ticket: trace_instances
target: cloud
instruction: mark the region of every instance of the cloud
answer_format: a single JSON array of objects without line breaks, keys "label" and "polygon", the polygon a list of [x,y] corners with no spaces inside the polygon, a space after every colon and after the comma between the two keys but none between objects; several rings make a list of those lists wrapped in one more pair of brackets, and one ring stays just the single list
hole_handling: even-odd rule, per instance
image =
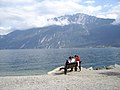
[{"label": "cloud", "polygon": [[88,0],[83,3],[90,4],[94,4],[96,2],[93,0]]},{"label": "cloud", "polygon": [[[50,25],[51,24],[47,22],[47,18],[51,18],[59,16],[68,14],[83,13],[90,15],[92,15],[100,17],[111,17],[111,16],[115,18],[116,17],[118,17],[119,11],[118,11],[119,9],[120,11],[119,6],[112,8],[112,11],[105,12],[101,12],[105,7],[109,7],[107,6],[102,7],[101,5],[93,6],[92,4],[96,3],[95,2],[94,0],[88,0],[85,2],[90,4],[86,5],[82,4],[84,0],[0,0],[0,27],[4,28],[5,29],[0,29],[0,34],[7,33],[8,33],[17,29],[26,29],[34,27],[42,27],[48,25]],[[7,28],[10,27],[12,28]]]},{"label": "cloud", "polygon": [[[97,15],[95,16],[103,18],[109,18],[116,19],[115,23],[120,23],[120,3],[119,3],[115,6],[110,5],[111,8],[109,10],[105,12],[101,12]],[[108,6],[107,5],[107,7],[108,7]],[[113,7],[111,7],[111,6],[112,6]]]},{"label": "cloud", "polygon": [[115,6],[110,10],[107,12],[112,15],[116,15],[116,19],[115,17],[116,21],[115,20],[114,24],[120,24],[120,3],[117,3],[119,4]]},{"label": "cloud", "polygon": [[16,5],[14,6],[19,5],[24,5],[28,4],[26,5],[30,4],[34,4],[35,1],[33,0],[0,0],[0,7],[2,5],[3,7],[5,5],[6,7],[7,5],[10,6]]},{"label": "cloud", "polygon": [[48,0],[45,1],[41,3],[39,3],[38,8],[39,8],[43,9],[40,11],[40,13],[45,14],[50,14],[54,16],[58,16],[68,14],[69,12],[69,14],[74,12],[74,13],[80,9],[80,5],[77,3],[75,2],[77,1],[73,2],[75,0],[68,0],[54,1],[52,2]]},{"label": "cloud", "polygon": [[56,1],[58,0],[52,0],[52,3],[51,0],[47,0],[45,1],[44,1],[38,4],[38,8],[43,9],[37,12],[39,12],[39,13],[45,16],[48,15],[49,17],[49,15],[54,17],[68,14],[83,13],[90,15],[96,15],[93,13],[96,13],[102,9],[103,8],[99,5],[100,6],[92,6],[90,5],[86,6],[82,5],[80,0],[62,0]]},{"label": "cloud", "polygon": [[0,35],[5,35],[11,32],[12,32],[11,29],[11,27],[0,27]]}]

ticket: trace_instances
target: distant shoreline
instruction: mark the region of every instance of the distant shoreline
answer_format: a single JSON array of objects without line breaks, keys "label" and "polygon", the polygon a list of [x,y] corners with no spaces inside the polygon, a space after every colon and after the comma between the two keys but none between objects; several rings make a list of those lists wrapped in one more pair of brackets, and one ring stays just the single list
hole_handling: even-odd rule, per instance
[{"label": "distant shoreline", "polygon": [[56,49],[77,49],[84,48],[82,49],[87,48],[93,48],[91,49],[98,48],[120,48],[120,46],[116,47],[112,46],[101,46],[93,47],[89,46],[91,47],[70,47],[58,48],[14,48],[8,49],[10,48],[6,49],[5,48],[3,49],[0,48],[0,50],[40,50],[47,49],[45,50]]}]

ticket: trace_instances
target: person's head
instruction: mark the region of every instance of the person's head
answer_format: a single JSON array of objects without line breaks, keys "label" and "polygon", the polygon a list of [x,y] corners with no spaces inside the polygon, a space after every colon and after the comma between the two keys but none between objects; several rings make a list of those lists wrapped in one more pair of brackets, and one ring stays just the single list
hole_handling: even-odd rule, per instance
[{"label": "person's head", "polygon": [[77,55],[74,56],[75,58],[79,56]]},{"label": "person's head", "polygon": [[69,59],[72,59],[72,56],[70,56]]}]

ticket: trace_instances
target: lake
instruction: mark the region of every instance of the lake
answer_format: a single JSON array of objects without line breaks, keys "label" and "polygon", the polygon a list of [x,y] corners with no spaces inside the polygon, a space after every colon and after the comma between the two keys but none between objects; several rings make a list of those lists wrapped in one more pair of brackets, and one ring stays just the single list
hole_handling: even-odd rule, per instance
[{"label": "lake", "polygon": [[0,50],[0,76],[15,75],[36,75],[47,74],[47,72],[60,66],[62,66],[64,65],[66,60],[67,60],[69,56],[73,56],[76,54],[80,56],[82,61],[82,67],[88,68],[89,67],[94,67],[92,68],[107,66],[116,64],[120,64],[120,48],[74,48],[68,49],[70,48],[66,48],[64,49],[25,49],[7,50]]}]

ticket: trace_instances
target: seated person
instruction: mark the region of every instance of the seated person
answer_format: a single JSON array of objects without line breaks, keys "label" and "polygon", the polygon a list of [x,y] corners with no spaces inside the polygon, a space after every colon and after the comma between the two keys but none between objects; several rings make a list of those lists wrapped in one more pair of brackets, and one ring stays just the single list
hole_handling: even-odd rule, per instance
[{"label": "seated person", "polygon": [[71,62],[76,62],[75,58],[73,56]]},{"label": "seated person", "polygon": [[[66,64],[75,62],[76,61],[71,55],[68,60],[67,59]],[[71,71],[73,71],[73,68],[71,68]]]},{"label": "seated person", "polygon": [[68,63],[72,63],[76,61],[71,55],[68,60]]}]

